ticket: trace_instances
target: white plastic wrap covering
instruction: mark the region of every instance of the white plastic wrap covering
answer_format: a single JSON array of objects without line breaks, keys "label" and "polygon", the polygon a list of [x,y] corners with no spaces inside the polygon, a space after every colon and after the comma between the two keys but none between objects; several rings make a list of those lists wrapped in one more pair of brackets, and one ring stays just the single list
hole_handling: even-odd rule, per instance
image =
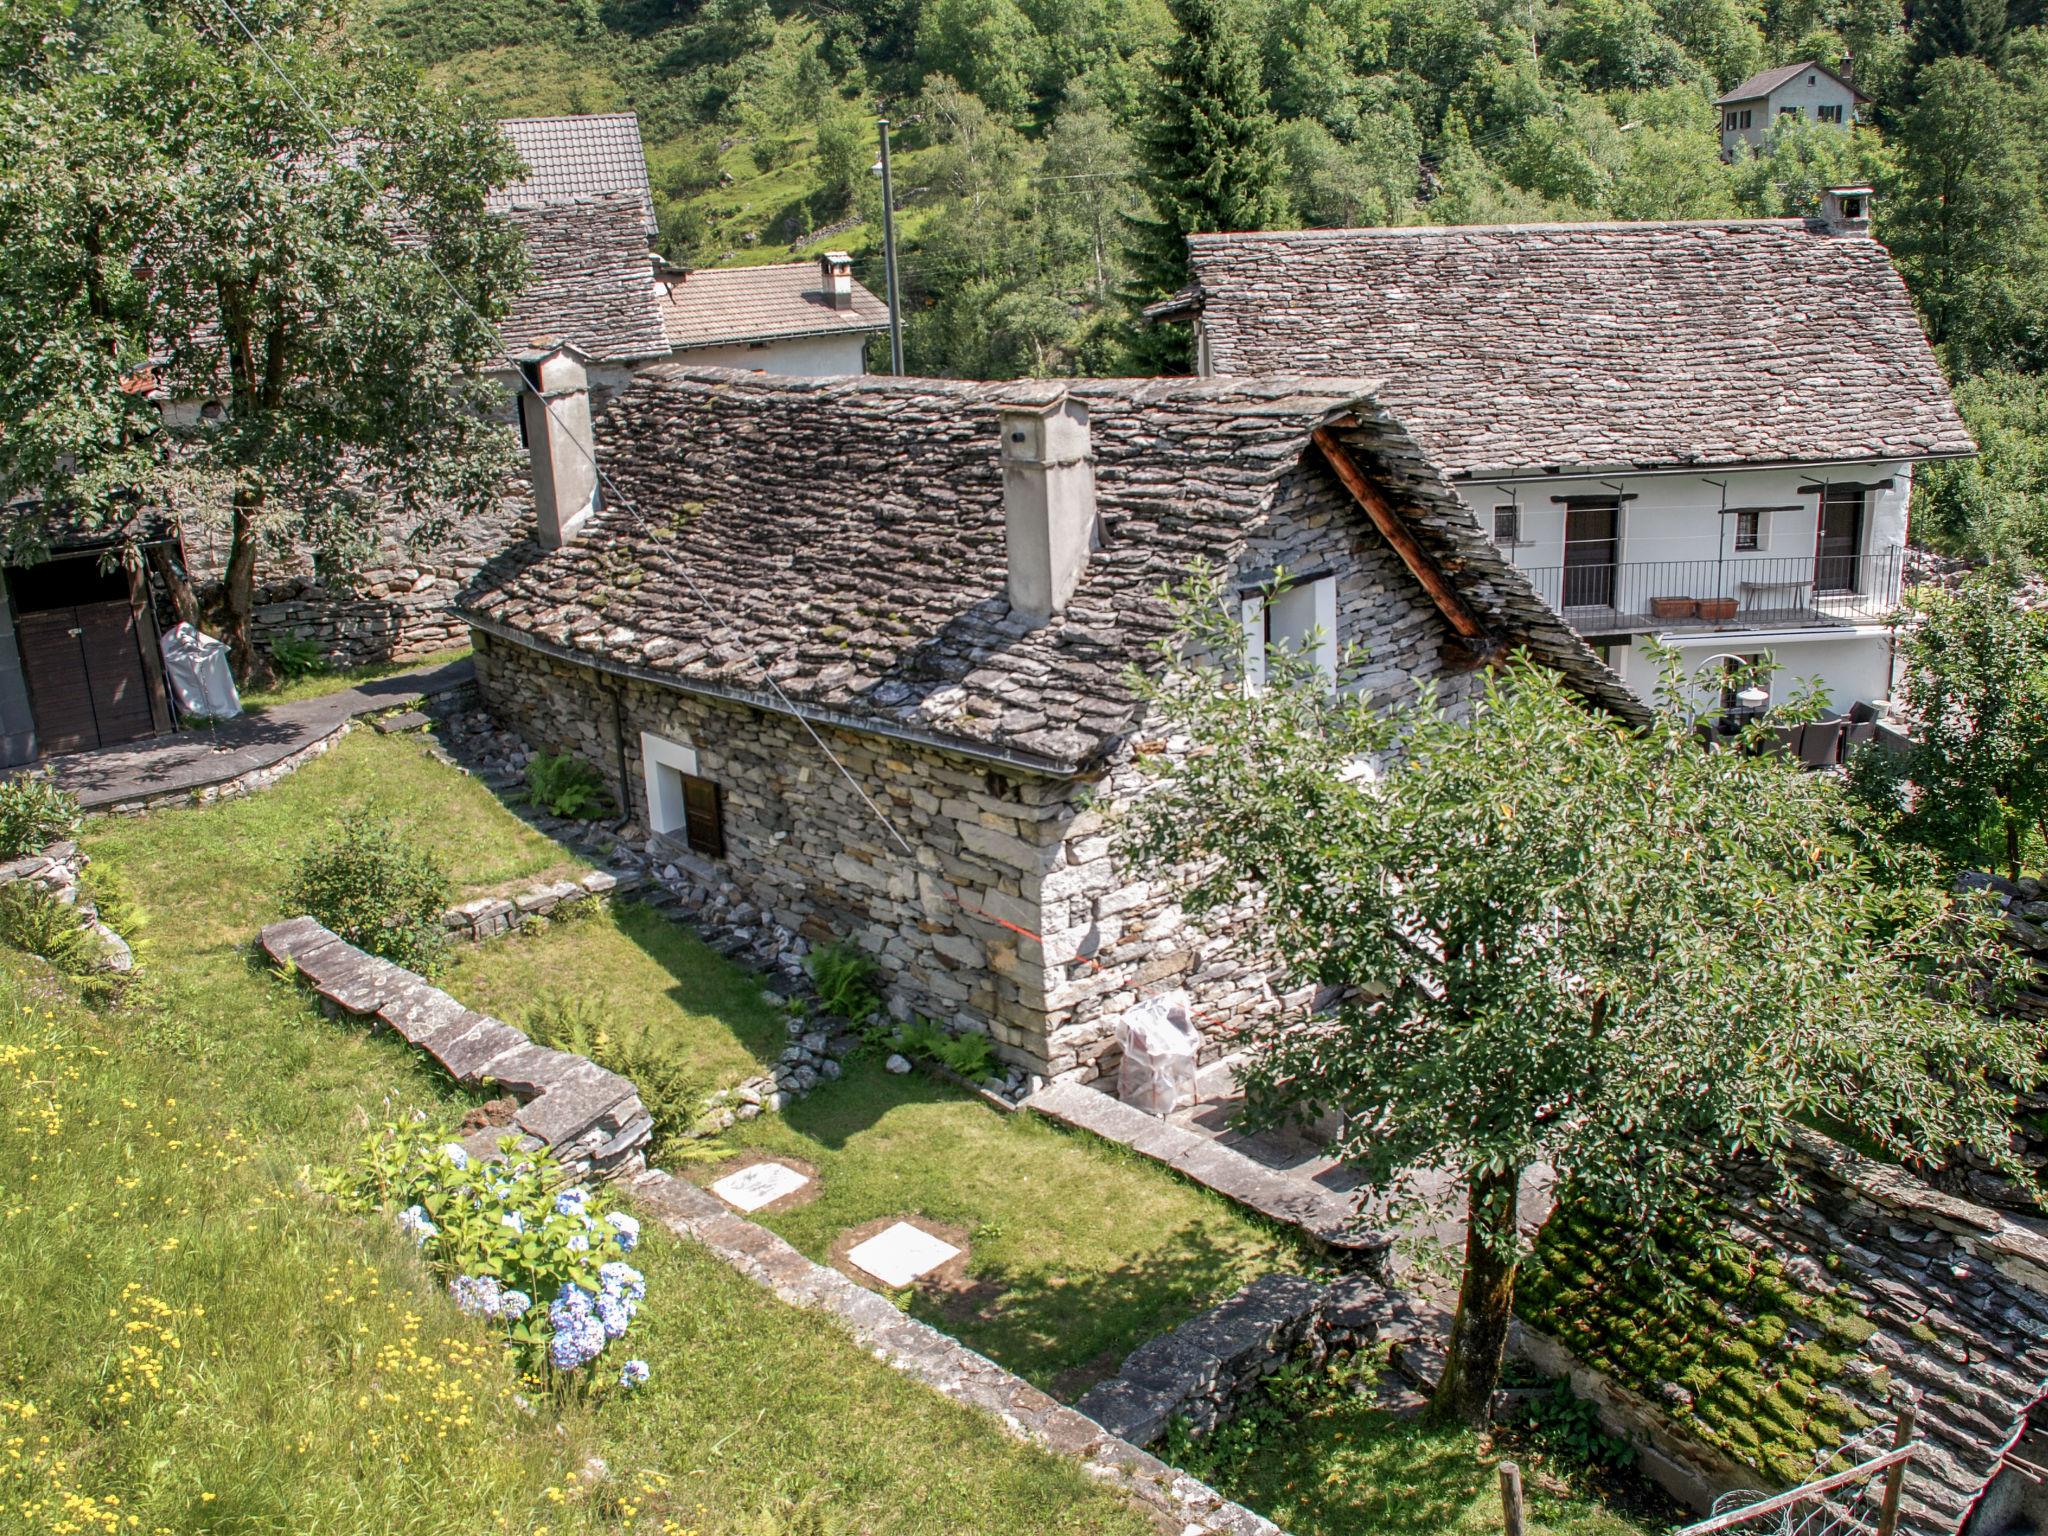
[{"label": "white plastic wrap covering", "polygon": [[183,622],[162,636],[161,649],[169,682],[181,712],[189,717],[228,718],[240,715],[242,707],[223,643]]},{"label": "white plastic wrap covering", "polygon": [[1123,1051],[1118,1080],[1118,1097],[1125,1103],[1160,1118],[1194,1101],[1200,1037],[1191,1015],[1189,998],[1184,991],[1174,991],[1141,1001],[1120,1018],[1115,1029]]}]

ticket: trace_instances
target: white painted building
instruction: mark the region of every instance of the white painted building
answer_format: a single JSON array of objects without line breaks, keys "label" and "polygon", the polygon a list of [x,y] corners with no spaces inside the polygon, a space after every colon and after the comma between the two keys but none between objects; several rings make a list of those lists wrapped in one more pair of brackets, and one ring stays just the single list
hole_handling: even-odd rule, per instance
[{"label": "white painted building", "polygon": [[1723,157],[1732,159],[1739,144],[1756,150],[1768,141],[1774,126],[1781,117],[1835,125],[1846,130],[1856,122],[1859,106],[1867,100],[1847,79],[1811,59],[1760,72],[1717,99]]},{"label": "white painted building", "polygon": [[1817,678],[1833,710],[1888,698],[1912,477],[1917,463],[1975,452],[1887,252],[1869,236],[1868,188],[1833,188],[1817,219],[1279,232],[1191,236],[1192,287],[1150,311],[1155,321],[1191,320],[1200,371],[1219,376],[1287,373],[1356,378],[1415,433],[1513,564],[1642,698],[1659,681],[1653,646],[1675,646],[1692,670],[1720,658],[1770,658],[1776,699]]}]

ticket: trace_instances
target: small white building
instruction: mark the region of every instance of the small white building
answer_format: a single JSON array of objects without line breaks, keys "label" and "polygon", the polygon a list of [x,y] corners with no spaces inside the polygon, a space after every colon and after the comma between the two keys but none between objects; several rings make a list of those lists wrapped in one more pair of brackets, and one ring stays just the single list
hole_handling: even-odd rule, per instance
[{"label": "small white building", "polygon": [[825,252],[817,261],[686,271],[667,267],[659,274],[660,308],[672,359],[694,364],[737,368],[789,376],[834,376],[866,373],[865,349],[868,338],[889,328],[888,306],[853,278],[851,258],[845,252]]},{"label": "small white building", "polygon": [[1887,251],[1869,236],[1868,188],[1832,188],[1817,219],[1404,228],[1190,236],[1193,286],[1150,311],[1155,320],[1192,319],[1200,372],[1218,377],[1297,372],[1358,379],[1408,425],[1514,565],[1641,697],[1659,681],[1652,644],[1675,646],[1693,669],[1716,658],[1770,658],[1779,670],[1771,691],[1783,698],[1797,679],[1818,678],[1836,710],[1888,698],[1912,477],[1917,463],[1975,452]]},{"label": "small white building", "polygon": [[1858,108],[1868,99],[1846,79],[1824,65],[1808,60],[1782,66],[1754,75],[1715,101],[1719,113],[1723,158],[1733,158],[1738,144],[1747,144],[1753,151],[1767,142],[1778,118],[1786,117],[1832,124],[1845,130],[1857,121]]}]

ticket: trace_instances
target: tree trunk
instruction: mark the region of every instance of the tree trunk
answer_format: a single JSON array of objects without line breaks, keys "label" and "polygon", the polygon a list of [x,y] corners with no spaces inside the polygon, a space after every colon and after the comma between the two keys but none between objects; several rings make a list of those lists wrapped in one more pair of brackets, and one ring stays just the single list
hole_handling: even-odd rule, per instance
[{"label": "tree trunk", "polygon": [[2021,878],[2021,828],[2019,819],[2008,814],[2003,816],[2005,836],[2006,861],[2008,866],[2008,878],[2016,882]]},{"label": "tree trunk", "polygon": [[1513,1259],[1519,1171],[1475,1176],[1469,1189],[1466,1252],[1457,1310],[1452,1326],[1445,1365],[1429,1410],[1431,1418],[1484,1428],[1489,1422],[1491,1402],[1501,1371],[1512,1314],[1517,1263]]},{"label": "tree trunk", "polygon": [[238,685],[247,685],[256,659],[250,630],[256,553],[255,519],[261,506],[261,491],[238,488],[234,496],[230,550],[222,585],[221,638],[226,645],[229,661]]},{"label": "tree trunk", "polygon": [[146,556],[151,568],[166,591],[177,622],[199,628],[201,623],[200,607],[188,574],[169,543],[159,542],[146,546]]}]

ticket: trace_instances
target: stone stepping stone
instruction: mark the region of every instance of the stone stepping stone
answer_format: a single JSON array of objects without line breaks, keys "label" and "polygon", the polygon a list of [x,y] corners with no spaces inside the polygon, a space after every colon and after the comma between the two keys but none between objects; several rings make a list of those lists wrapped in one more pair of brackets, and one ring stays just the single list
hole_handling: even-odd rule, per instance
[{"label": "stone stepping stone", "polygon": [[710,1186],[715,1194],[739,1211],[751,1213],[801,1189],[811,1182],[808,1176],[796,1169],[777,1162],[770,1161],[751,1165],[716,1181]]},{"label": "stone stepping stone", "polygon": [[907,1222],[899,1222],[854,1247],[847,1254],[848,1261],[890,1289],[902,1289],[960,1254],[961,1250]]},{"label": "stone stepping stone", "polygon": [[420,730],[431,724],[430,717],[418,710],[409,710],[401,713],[381,716],[373,721],[373,727],[380,734],[397,734]]}]

